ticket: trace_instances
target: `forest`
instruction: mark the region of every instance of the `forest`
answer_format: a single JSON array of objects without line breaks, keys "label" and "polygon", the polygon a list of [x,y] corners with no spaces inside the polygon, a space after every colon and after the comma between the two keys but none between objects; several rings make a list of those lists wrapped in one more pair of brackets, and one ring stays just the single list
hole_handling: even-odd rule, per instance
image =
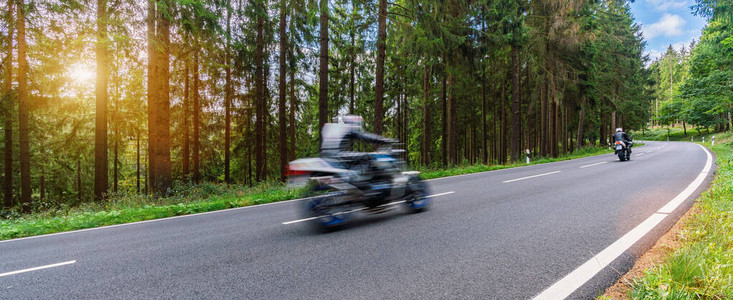
[{"label": "forest", "polygon": [[653,63],[644,54],[645,41],[626,1],[566,0],[527,1],[303,0],[155,0],[141,1],[119,0],[5,0],[0,6],[4,16],[0,29],[2,66],[0,127],[3,209],[27,212],[62,205],[77,205],[121,194],[169,195],[176,185],[208,183],[249,186],[285,180],[287,161],[318,154],[319,128],[336,116],[349,113],[364,116],[366,130],[400,140],[408,162],[415,168],[449,168],[460,165],[503,164],[523,159],[527,148],[533,157],[555,157],[584,147],[604,145],[615,127],[638,131],[653,126],[681,123],[727,130],[730,126],[731,96],[731,15],[711,13],[730,9],[714,0],[698,0],[695,11],[712,19],[700,42],[681,54],[672,49]]}]

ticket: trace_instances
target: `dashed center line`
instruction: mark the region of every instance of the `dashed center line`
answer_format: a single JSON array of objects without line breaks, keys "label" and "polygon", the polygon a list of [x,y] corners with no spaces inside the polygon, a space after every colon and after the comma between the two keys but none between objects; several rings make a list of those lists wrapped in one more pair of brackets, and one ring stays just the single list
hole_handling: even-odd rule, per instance
[{"label": "dashed center line", "polygon": [[504,181],[502,182],[504,183],[509,183],[517,181],[539,177],[554,174],[562,172],[560,171],[554,171],[552,172],[551,172],[535,175],[520,178]]},{"label": "dashed center line", "polygon": [[581,168],[585,168],[599,165],[607,163],[608,162],[601,162],[597,163],[583,166],[579,167]]},{"label": "dashed center line", "polygon": [[76,263],[75,259],[74,261],[70,261],[53,264],[42,266],[31,268],[14,271],[3,273],[0,274],[0,277],[8,276],[22,273],[40,270],[50,268],[62,266]]}]

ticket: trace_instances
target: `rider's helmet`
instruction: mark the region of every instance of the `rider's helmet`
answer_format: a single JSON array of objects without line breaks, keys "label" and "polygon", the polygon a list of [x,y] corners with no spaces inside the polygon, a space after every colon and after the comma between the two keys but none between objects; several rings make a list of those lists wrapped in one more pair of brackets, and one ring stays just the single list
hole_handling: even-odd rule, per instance
[{"label": "rider's helmet", "polygon": [[349,115],[346,115],[341,118],[341,122],[346,125],[352,126],[359,129],[360,131],[363,127],[364,122],[362,117],[360,116],[348,114]]},{"label": "rider's helmet", "polygon": [[621,128],[616,128],[616,132],[621,132],[624,130]]}]

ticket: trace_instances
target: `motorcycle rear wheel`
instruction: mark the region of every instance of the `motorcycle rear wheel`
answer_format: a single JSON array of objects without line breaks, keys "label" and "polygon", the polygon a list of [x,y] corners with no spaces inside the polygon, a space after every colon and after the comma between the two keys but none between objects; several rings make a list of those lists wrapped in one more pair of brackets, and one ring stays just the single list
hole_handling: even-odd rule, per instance
[{"label": "motorcycle rear wheel", "polygon": [[618,155],[620,161],[624,161],[626,160],[626,156],[625,151],[620,151],[619,150]]}]

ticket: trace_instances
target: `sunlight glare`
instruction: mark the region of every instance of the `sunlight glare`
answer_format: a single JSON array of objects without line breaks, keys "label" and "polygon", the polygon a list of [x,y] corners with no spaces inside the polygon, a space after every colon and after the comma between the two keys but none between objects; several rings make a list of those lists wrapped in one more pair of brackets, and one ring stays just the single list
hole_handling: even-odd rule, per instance
[{"label": "sunlight glare", "polygon": [[72,66],[68,69],[67,74],[75,81],[79,83],[87,83],[94,80],[96,76],[94,68],[86,65],[81,64],[77,64]]}]

